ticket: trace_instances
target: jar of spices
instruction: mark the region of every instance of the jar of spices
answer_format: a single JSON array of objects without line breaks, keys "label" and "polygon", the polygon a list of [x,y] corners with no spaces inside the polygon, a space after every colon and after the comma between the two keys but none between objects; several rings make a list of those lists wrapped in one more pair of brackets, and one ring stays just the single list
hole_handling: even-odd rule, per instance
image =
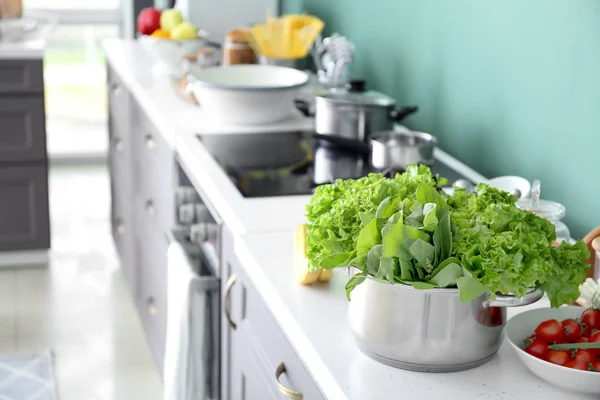
[{"label": "jar of spices", "polygon": [[256,63],[256,56],[248,41],[249,32],[237,29],[231,31],[226,35],[222,53],[222,65],[251,64]]}]

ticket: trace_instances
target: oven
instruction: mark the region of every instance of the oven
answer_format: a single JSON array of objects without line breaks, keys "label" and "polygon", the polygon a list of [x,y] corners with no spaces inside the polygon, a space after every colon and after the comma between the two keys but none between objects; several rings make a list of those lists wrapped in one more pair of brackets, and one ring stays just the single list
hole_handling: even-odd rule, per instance
[{"label": "oven", "polygon": [[221,232],[222,222],[218,215],[200,190],[192,185],[185,172],[177,161],[178,184],[175,190],[175,203],[176,223],[169,235],[167,286],[168,309],[167,314],[167,334],[164,373],[165,399],[171,400],[220,400],[220,274]]}]

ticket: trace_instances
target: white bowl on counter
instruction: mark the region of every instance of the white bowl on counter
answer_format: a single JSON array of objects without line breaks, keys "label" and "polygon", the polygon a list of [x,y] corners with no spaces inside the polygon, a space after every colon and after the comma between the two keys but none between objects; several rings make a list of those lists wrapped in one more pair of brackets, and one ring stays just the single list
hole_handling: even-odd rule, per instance
[{"label": "white bowl on counter", "polygon": [[520,359],[530,371],[542,379],[556,386],[572,391],[577,391],[600,395],[600,373],[572,369],[557,365],[537,358],[525,352],[524,339],[532,335],[536,327],[542,322],[549,319],[555,319],[559,320],[579,318],[584,310],[582,307],[570,306],[565,306],[557,309],[547,308],[535,309],[523,312],[509,319],[506,325],[506,337]]},{"label": "white bowl on counter", "polygon": [[308,83],[309,77],[307,73],[291,68],[268,65],[232,65],[200,69],[194,69],[188,76],[188,85],[186,90],[194,95],[198,102],[209,118],[216,119],[235,125],[253,125],[273,123],[287,119],[296,111],[294,101],[300,88]]},{"label": "white bowl on counter", "polygon": [[159,64],[164,69],[166,73],[174,75],[179,74],[181,70],[181,64],[184,56],[197,53],[199,49],[206,47],[206,42],[204,38],[199,37],[195,39],[182,40],[159,38],[146,35],[138,36],[138,41],[142,46]]},{"label": "white bowl on counter", "polygon": [[512,193],[516,189],[521,193],[520,197],[518,197],[522,199],[527,198],[531,195],[531,186],[530,182],[526,179],[522,177],[516,176],[502,176],[489,179],[487,183],[491,186],[507,192]]}]

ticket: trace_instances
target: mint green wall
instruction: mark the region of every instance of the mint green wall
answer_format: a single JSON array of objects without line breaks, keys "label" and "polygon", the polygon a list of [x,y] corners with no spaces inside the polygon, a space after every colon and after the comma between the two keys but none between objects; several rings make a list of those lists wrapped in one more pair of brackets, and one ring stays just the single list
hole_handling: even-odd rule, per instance
[{"label": "mint green wall", "polygon": [[406,122],[409,127],[432,133],[440,139],[440,147],[487,176],[520,175],[530,179],[542,179],[542,197],[563,203],[568,208],[566,221],[575,237],[581,237],[600,222],[600,0],[285,0],[284,12],[306,11],[318,16],[327,23],[326,33],[337,31],[349,37],[357,46],[356,60],[351,70],[353,76],[366,78],[370,87],[393,95],[403,104],[418,104],[422,110]]}]

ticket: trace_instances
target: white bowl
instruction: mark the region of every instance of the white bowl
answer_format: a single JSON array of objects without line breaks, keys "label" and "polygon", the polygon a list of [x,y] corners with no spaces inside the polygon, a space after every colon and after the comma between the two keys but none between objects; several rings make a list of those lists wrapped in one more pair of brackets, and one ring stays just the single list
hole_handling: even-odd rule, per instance
[{"label": "white bowl", "polygon": [[173,74],[177,74],[181,72],[181,63],[185,55],[196,53],[200,49],[206,46],[206,42],[203,38],[184,40],[167,39],[163,38],[156,38],[148,35],[138,36],[138,41],[147,52],[159,63],[166,68],[167,72]]},{"label": "white bowl", "polygon": [[494,178],[487,181],[489,185],[510,193],[512,193],[514,189],[518,189],[521,193],[520,199],[523,199],[529,197],[531,193],[531,186],[530,182],[526,179],[522,177],[516,176],[502,176]]},{"label": "white bowl", "polygon": [[520,359],[531,372],[550,383],[565,389],[600,395],[600,373],[572,369],[556,365],[532,356],[524,351],[524,345],[523,340],[531,335],[540,322],[550,319],[556,319],[560,321],[571,318],[579,318],[584,310],[582,307],[565,306],[558,309],[546,308],[541,308],[523,312],[508,320],[506,327],[506,336],[510,344],[515,350]]},{"label": "white bowl", "polygon": [[253,125],[274,123],[289,118],[295,110],[294,100],[300,88],[308,82],[309,76],[304,72],[291,68],[267,65],[234,65],[201,69],[193,69],[192,73],[188,75],[188,85],[187,90],[192,93],[209,118],[236,125]]}]

